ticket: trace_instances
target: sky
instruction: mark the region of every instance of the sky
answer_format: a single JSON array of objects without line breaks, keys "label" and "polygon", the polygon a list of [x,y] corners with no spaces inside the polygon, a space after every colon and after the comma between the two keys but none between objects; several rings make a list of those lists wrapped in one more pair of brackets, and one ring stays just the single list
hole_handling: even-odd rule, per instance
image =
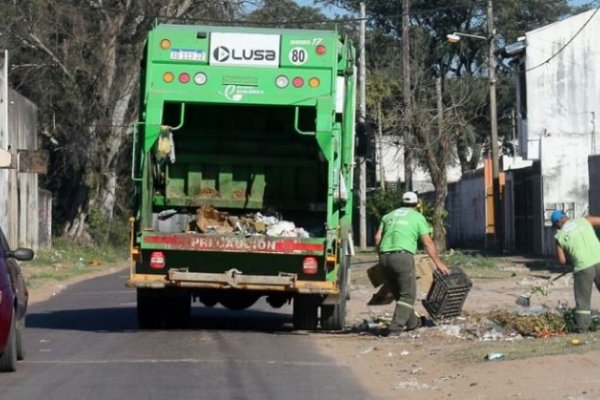
[{"label": "sky", "polygon": [[[572,6],[577,6],[585,4],[596,4],[600,5],[600,0],[569,0],[569,4],[574,5]],[[337,14],[344,14],[345,11],[335,7],[328,7],[323,11],[326,15],[331,16]],[[296,0],[296,4],[297,3],[304,6],[313,6],[313,0]]]}]

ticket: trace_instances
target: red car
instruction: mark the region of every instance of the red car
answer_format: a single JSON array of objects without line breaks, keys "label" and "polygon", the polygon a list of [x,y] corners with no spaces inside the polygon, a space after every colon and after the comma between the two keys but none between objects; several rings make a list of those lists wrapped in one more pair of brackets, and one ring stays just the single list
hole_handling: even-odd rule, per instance
[{"label": "red car", "polygon": [[34,254],[31,249],[21,248],[11,251],[0,227],[0,371],[15,371],[17,366],[17,360],[22,360],[25,355],[24,341],[25,325],[25,320],[28,298],[28,292],[17,261],[27,261],[33,258]]}]

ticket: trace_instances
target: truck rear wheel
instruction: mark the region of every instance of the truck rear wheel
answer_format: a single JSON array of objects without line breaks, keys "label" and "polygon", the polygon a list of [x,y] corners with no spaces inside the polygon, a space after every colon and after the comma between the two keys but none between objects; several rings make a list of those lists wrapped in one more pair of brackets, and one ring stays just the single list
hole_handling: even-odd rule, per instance
[{"label": "truck rear wheel", "polygon": [[299,295],[294,298],[293,305],[293,325],[295,329],[304,330],[316,330],[318,323],[318,312],[319,298],[315,296]]},{"label": "truck rear wheel", "polygon": [[339,283],[340,287],[340,293],[338,297],[338,303],[331,305],[321,305],[321,328],[324,330],[342,330],[345,328],[346,306],[348,298],[349,298],[348,281],[350,271],[351,255],[344,255],[340,267]]},{"label": "truck rear wheel", "polygon": [[187,328],[189,325],[191,317],[191,297],[189,293],[184,293],[171,296],[166,298],[166,304],[165,323],[167,328],[172,329],[180,329]]},{"label": "truck rear wheel", "polygon": [[344,293],[344,297],[340,299],[340,303],[336,305],[325,305],[321,306],[321,328],[324,330],[343,330],[345,327],[346,301],[346,298]]},{"label": "truck rear wheel", "polygon": [[160,328],[163,313],[161,307],[158,296],[150,291],[152,289],[137,289],[137,313],[138,325],[140,329],[156,329]]}]

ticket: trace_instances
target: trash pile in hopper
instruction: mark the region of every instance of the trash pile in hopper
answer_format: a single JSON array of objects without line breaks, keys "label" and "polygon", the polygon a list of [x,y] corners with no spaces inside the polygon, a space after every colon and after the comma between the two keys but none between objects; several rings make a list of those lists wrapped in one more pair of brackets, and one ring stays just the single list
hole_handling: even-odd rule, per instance
[{"label": "trash pile in hopper", "polygon": [[265,215],[259,212],[247,214],[242,216],[231,215],[226,212],[220,211],[210,206],[202,206],[197,211],[196,218],[189,223],[188,228],[188,232],[197,232],[205,234],[238,234],[246,236],[263,235],[274,237],[296,237],[307,238],[311,236],[305,229],[295,226],[294,222],[281,219],[279,216],[271,215]]}]

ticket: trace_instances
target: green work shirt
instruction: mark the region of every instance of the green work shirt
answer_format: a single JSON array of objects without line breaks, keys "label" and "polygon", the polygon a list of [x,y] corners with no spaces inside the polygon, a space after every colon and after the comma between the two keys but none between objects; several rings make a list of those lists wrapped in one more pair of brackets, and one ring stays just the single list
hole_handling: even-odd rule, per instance
[{"label": "green work shirt", "polygon": [[382,237],[379,248],[380,252],[400,251],[404,250],[413,254],[416,252],[418,241],[422,235],[431,233],[431,228],[422,214],[410,208],[399,208],[383,216],[379,228],[382,233]]},{"label": "green work shirt", "polygon": [[559,231],[555,234],[555,238],[559,245],[570,257],[575,273],[590,267],[600,262],[600,243],[590,222],[585,217],[579,217],[570,220],[563,225]]}]

